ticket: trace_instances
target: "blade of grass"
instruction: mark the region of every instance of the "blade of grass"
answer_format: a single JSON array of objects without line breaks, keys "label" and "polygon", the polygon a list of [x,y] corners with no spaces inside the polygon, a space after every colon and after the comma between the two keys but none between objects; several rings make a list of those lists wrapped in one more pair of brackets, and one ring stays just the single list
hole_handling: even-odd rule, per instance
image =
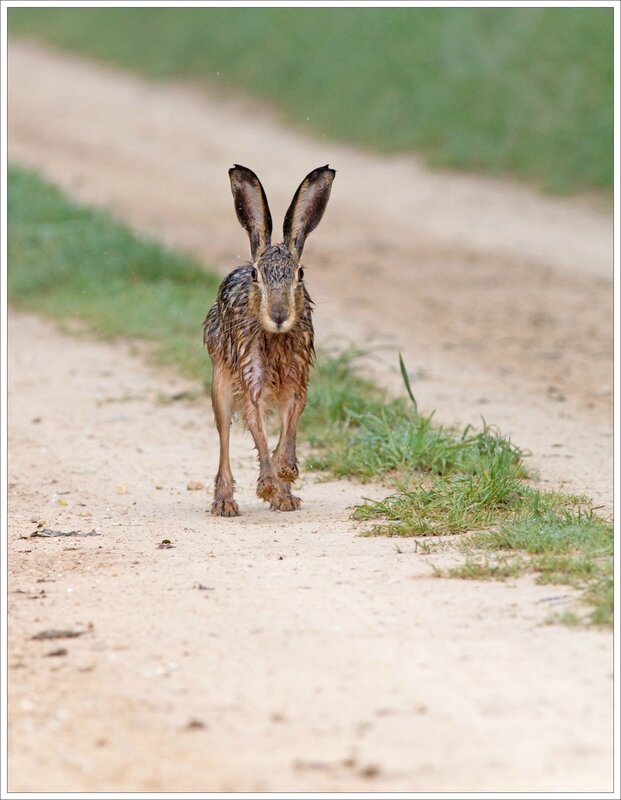
[{"label": "blade of grass", "polygon": [[407,372],[401,352],[399,352],[399,362],[401,374],[408,394],[412,402],[414,409],[415,415],[418,415],[418,405],[415,397],[412,390],[408,373]]}]

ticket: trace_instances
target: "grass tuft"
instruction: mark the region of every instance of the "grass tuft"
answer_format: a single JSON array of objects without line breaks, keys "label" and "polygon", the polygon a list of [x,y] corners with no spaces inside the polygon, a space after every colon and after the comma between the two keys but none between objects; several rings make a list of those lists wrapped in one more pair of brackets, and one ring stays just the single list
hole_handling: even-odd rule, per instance
[{"label": "grass tuft", "polygon": [[483,560],[468,559],[462,564],[456,567],[450,568],[445,572],[436,569],[436,576],[441,577],[447,577],[468,580],[503,580],[518,577],[524,573],[524,564],[520,558],[487,558]]},{"label": "grass tuft", "polygon": [[315,449],[307,464],[310,468],[328,471],[333,475],[346,474],[342,469],[342,450],[346,448],[353,431],[357,428],[355,417],[371,410],[378,412],[382,408],[386,395],[367,378],[362,375],[359,366],[362,351],[350,349],[334,355],[319,353],[309,386],[307,406],[300,422],[306,438]]},{"label": "grass tuft", "polygon": [[562,625],[570,627],[579,627],[584,624],[583,620],[574,612],[570,611],[566,611],[555,614],[552,614],[547,617],[544,624],[553,625]]},{"label": "grass tuft", "polygon": [[401,476],[411,480],[414,470],[423,468],[431,474],[431,479],[419,481],[418,485],[411,489],[403,488],[381,501],[368,501],[354,510],[354,518],[362,520],[378,519],[388,520],[385,524],[375,526],[371,533],[402,536],[450,534],[483,528],[519,513],[526,497],[535,502],[536,494],[521,483],[526,474],[520,450],[505,438],[487,427],[478,434],[456,437],[441,428],[436,429],[437,434],[422,449],[423,458],[419,457],[419,450],[413,449],[404,453],[406,460],[409,451],[415,459],[402,465]]},{"label": "grass tuft", "polygon": [[[462,565],[437,574],[448,578],[499,579],[533,573],[539,583],[562,584],[582,590],[584,601],[591,606],[590,623],[611,625],[613,612],[613,531],[611,523],[595,514],[587,497],[538,490],[526,483],[527,473],[520,449],[487,425],[477,434],[467,428],[461,436],[431,424],[432,415],[425,418],[396,402],[379,414],[353,415],[359,429],[350,433],[350,442],[340,449],[342,458],[337,467],[365,477],[391,475],[399,489],[382,500],[367,500],[353,510],[354,519],[377,522],[362,534],[368,536],[434,536],[474,532],[461,545],[469,556]],[[407,394],[412,392],[406,380],[407,373],[401,362]]]},{"label": "grass tuft", "polygon": [[567,498],[558,492],[553,497],[553,505],[540,513],[527,514],[522,520],[501,526],[498,530],[486,531],[473,535],[469,544],[474,550],[499,553],[515,552],[526,555],[525,570],[537,574],[537,582],[544,584],[568,585],[581,590],[583,599],[592,609],[589,618],[593,624],[612,625],[614,604],[613,587],[614,536],[612,523],[598,516],[586,506],[586,497]]}]

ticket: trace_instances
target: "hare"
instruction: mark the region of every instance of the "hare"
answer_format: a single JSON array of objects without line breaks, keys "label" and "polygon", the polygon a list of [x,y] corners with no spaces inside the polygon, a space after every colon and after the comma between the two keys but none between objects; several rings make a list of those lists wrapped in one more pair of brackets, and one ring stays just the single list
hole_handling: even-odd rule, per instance
[{"label": "hare", "polygon": [[[235,517],[239,512],[234,496],[234,482],[229,460],[229,434],[233,411],[238,407],[258,450],[259,474],[256,493],[276,511],[293,511],[300,508],[300,499],[292,494],[290,486],[297,478],[296,436],[298,420],[305,407],[310,367],[314,356],[314,334],[312,320],[312,302],[304,284],[304,271],[300,260],[306,238],[320,222],[328,201],[335,172],[326,165],[310,172],[298,187],[284,220],[284,242],[271,245],[272,221],[265,193],[257,176],[250,169],[237,165],[228,170],[237,217],[250,239],[251,263],[233,270],[222,282],[215,302],[204,322],[204,340],[213,364],[212,401],[220,443],[220,455],[211,513],[216,516]],[[263,415],[271,407],[277,407],[281,428],[277,447],[270,456]]]}]

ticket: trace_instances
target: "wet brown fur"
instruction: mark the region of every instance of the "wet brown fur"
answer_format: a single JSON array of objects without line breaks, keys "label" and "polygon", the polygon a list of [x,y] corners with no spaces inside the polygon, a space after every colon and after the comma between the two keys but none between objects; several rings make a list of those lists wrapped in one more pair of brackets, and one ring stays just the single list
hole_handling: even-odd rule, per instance
[{"label": "wet brown fur", "polygon": [[[309,174],[296,192],[285,221],[285,243],[270,245],[271,219],[264,192],[254,173],[236,165],[230,172],[238,219],[249,233],[253,262],[232,271],[221,284],[216,301],[204,322],[204,339],[213,363],[212,400],[220,441],[220,462],[215,484],[212,515],[234,516],[240,513],[233,497],[234,483],[229,460],[229,432],[233,411],[239,410],[254,439],[258,454],[260,470],[256,493],[275,510],[288,511],[299,509],[300,499],[292,494],[290,487],[297,477],[296,435],[298,420],[305,407],[310,368],[314,354],[311,299],[305,287],[299,261],[305,238],[320,220],[328,198],[334,171],[324,167]],[[272,455],[269,451],[264,420],[265,414],[271,407],[277,409],[281,423],[280,438]]]}]

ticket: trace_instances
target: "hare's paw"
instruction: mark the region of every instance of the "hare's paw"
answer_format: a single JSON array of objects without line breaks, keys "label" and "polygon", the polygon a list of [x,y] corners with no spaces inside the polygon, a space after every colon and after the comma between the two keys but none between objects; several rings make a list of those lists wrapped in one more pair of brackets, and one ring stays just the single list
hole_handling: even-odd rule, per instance
[{"label": "hare's paw", "polygon": [[232,517],[240,515],[237,503],[232,499],[219,498],[214,501],[211,507],[211,513],[213,516]]},{"label": "hare's paw", "polygon": [[298,497],[293,495],[289,492],[281,492],[272,498],[270,504],[271,510],[284,511],[295,511],[300,509],[301,503],[301,499]]},{"label": "hare's paw", "polygon": [[256,492],[257,496],[264,500],[269,501],[278,493],[279,487],[275,477],[271,475],[261,476],[258,479]]},{"label": "hare's paw", "polygon": [[283,482],[290,483],[294,482],[297,478],[299,473],[297,464],[295,460],[288,460],[282,459],[278,465],[278,476]]}]

